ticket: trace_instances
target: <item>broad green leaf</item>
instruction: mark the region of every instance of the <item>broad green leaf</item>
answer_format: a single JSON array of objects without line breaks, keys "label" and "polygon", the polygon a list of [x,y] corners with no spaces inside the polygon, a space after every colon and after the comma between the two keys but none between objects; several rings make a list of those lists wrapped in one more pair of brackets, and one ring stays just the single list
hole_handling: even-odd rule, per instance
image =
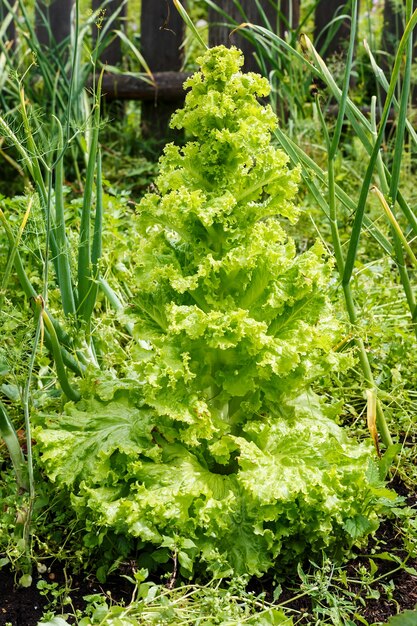
[{"label": "broad green leaf", "polygon": [[68,486],[85,479],[94,483],[109,480],[113,482],[118,480],[117,472],[121,469],[126,472],[124,457],[130,457],[134,459],[143,452],[152,455],[157,453],[157,446],[153,443],[151,433],[154,426],[150,412],[130,405],[126,398],[106,404],[92,399],[78,403],[78,405],[68,404],[64,415],[47,422],[47,428],[41,427],[36,429],[35,438],[42,446],[42,461],[47,469],[50,479],[54,481],[59,480]]},{"label": "broad green leaf", "polygon": [[367,534],[371,531],[375,529],[370,522],[368,518],[363,515],[358,515],[345,521],[344,527],[349,534],[353,539],[356,539],[363,536]]},{"label": "broad green leaf", "polygon": [[409,610],[398,614],[390,618],[387,623],[390,626],[417,626],[417,610],[411,611],[413,610]]}]

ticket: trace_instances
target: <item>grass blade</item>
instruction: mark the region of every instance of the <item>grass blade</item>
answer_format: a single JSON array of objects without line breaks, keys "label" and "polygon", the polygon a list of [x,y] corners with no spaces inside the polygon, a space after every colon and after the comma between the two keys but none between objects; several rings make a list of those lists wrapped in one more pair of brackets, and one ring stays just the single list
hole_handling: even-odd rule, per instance
[{"label": "grass blade", "polygon": [[[143,56],[138,49],[126,35],[123,31],[119,30],[115,30],[114,33],[130,48],[142,67],[143,67],[148,78],[148,82],[153,85],[155,84],[155,80],[151,70],[148,64]],[[144,76],[142,80],[146,80]]]},{"label": "grass blade", "polygon": [[351,29],[348,49],[341,97],[339,103],[339,107],[335,130],[334,133],[328,156],[329,160],[333,159],[338,148],[344,119],[348,94],[354,50],[356,33],[358,6],[358,0],[354,0],[352,4]]},{"label": "grass blade", "polygon": [[208,49],[208,47],[201,37],[198,31],[193,22],[189,16],[187,12],[178,0],[173,0],[174,5],[177,10],[180,14],[187,27],[188,27],[195,37],[199,43],[204,49]]},{"label": "grass blade", "polygon": [[102,239],[103,217],[103,196],[101,151],[99,148],[97,155],[96,193],[96,206],[92,252],[92,256],[91,260],[94,269],[97,269],[97,266],[102,254]]},{"label": "grass blade", "polygon": [[[4,273],[2,283],[0,289],[0,310],[3,304],[4,297],[11,271],[14,264],[17,251],[20,241],[30,213],[33,202],[33,198],[31,197],[28,203],[28,205],[21,224],[16,237],[11,245],[11,249],[9,255]],[[0,210],[3,215],[4,215],[1,209]]]},{"label": "grass blade", "polygon": [[385,198],[379,189],[374,185],[371,189],[377,196],[384,211],[392,227],[407,253],[414,266],[417,267],[417,259],[406,238],[401,228],[392,211]]},{"label": "grass blade", "polygon": [[[411,80],[411,69],[413,58],[413,38],[411,35],[407,41],[406,52],[405,66],[401,92],[399,112],[396,127],[395,145],[393,157],[392,176],[390,186],[390,196],[393,207],[396,201],[403,153],[406,120]],[[408,19],[412,11],[412,0],[407,0],[406,14]]]},{"label": "grass blade", "polygon": [[90,320],[97,298],[99,283],[99,262],[102,252],[103,207],[102,175],[101,158],[101,152],[98,148],[97,157],[96,182],[96,202],[93,239],[91,257],[91,269],[92,267],[90,286],[89,292],[86,299],[84,313],[85,319]]},{"label": "grass blade", "polygon": [[55,226],[54,230],[58,252],[57,259],[57,278],[61,294],[63,310],[65,315],[76,314],[76,306],[74,294],[74,288],[72,284],[68,245],[65,223],[64,202],[63,188],[64,184],[64,171],[62,145],[63,143],[63,134],[62,127],[58,119],[55,118],[58,125],[60,140],[58,150],[60,153],[55,165]]},{"label": "grass blade", "polygon": [[78,252],[78,314],[88,322],[87,299],[91,286],[91,237],[90,233],[91,219],[91,208],[93,193],[95,167],[97,159],[98,143],[100,119],[100,110],[101,86],[103,73],[101,73],[97,87],[95,106],[93,116],[93,125],[91,142],[89,151],[81,219]]},{"label": "grass blade", "polygon": [[[366,40],[364,40],[363,44],[368,55],[370,59],[371,64],[375,77],[377,81],[383,88],[387,92],[389,88],[389,83],[381,67],[378,66]],[[406,120],[406,127],[415,144],[417,145],[417,133],[412,125],[409,120]],[[398,102],[397,98],[393,97],[393,104],[396,111],[398,111],[400,106]]]},{"label": "grass blade", "polygon": [[[313,172],[322,185],[327,185],[327,175],[314,160],[310,157],[278,127],[274,132],[279,142],[290,158],[294,165],[301,165],[303,178],[310,188],[314,190],[314,194],[316,198],[321,197],[320,205],[323,209],[324,200],[322,191],[315,183],[312,177]],[[391,245],[383,234],[372,222],[365,214],[364,219],[364,226],[385,251],[391,256],[393,255],[393,250]],[[356,205],[351,197],[342,189],[336,183],[335,190],[336,196],[346,208],[350,212],[355,211]],[[328,205],[326,203],[327,211],[323,210],[329,220]]]},{"label": "grass blade", "polygon": [[[41,319],[49,333],[52,351],[57,373],[57,376],[63,392],[72,401],[77,402],[80,398],[80,394],[72,388],[68,380],[68,379],[61,351],[61,347],[56,334],[54,326],[48,314],[42,306]],[[37,300],[39,303],[39,296]]]},{"label": "grass blade", "polygon": [[17,482],[19,487],[25,490],[28,490],[28,483],[26,473],[26,463],[19,441],[18,436],[8,415],[5,405],[0,400],[0,435],[3,439],[8,449],[15,473]]}]

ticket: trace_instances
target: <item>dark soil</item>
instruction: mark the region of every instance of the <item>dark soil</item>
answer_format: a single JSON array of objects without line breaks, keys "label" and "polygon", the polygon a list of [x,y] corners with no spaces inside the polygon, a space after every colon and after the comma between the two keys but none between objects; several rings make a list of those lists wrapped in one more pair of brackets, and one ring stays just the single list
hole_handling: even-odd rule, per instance
[{"label": "dark soil", "polygon": [[[96,580],[80,576],[70,576],[64,572],[63,567],[56,563],[45,575],[35,575],[31,587],[23,588],[16,585],[13,573],[5,569],[0,571],[0,626],[36,626],[46,610],[50,610],[57,613],[73,613],[77,609],[83,609],[86,604],[82,597],[98,593],[105,593],[117,602],[122,601],[128,603],[132,595],[133,585],[121,577],[110,578],[105,585],[100,585]],[[39,580],[44,580],[51,584],[58,583],[58,589],[68,589],[68,593],[71,603],[61,607],[62,600],[65,594],[58,600],[55,608],[50,604],[54,599],[50,592],[47,596],[42,596],[37,588],[37,584]],[[74,623],[70,616],[66,621]]]}]

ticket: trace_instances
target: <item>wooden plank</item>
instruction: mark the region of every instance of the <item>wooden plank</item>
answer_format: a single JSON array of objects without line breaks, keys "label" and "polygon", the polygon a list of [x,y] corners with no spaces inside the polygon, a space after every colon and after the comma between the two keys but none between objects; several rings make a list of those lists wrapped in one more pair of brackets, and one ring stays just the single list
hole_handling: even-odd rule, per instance
[{"label": "wooden plank", "polygon": [[39,42],[47,48],[52,48],[69,38],[71,30],[71,14],[74,4],[74,0],[37,0],[35,8],[35,22],[36,32]]},{"label": "wooden plank", "polygon": [[301,0],[281,0],[279,3],[279,12],[280,36],[283,37],[286,31],[291,30],[295,30],[298,28],[300,20],[300,8]]},{"label": "wooden plank", "polygon": [[[117,16],[111,21],[110,30],[123,30],[123,22],[126,17],[126,3],[122,0],[110,0],[110,2],[106,2],[102,0],[93,0],[92,7],[94,12],[102,6],[102,13],[100,17],[102,30],[106,25],[113,15],[117,13]],[[100,57],[101,61],[104,63],[115,66],[121,63],[122,57],[121,43],[119,38],[115,37],[111,42],[104,50]],[[98,31],[96,24],[93,28],[93,40],[96,41],[98,33]]]},{"label": "wooden plank", "polygon": [[[383,52],[379,57],[379,63],[389,79],[392,69],[399,41],[404,31],[405,25],[403,12],[405,8],[399,10],[398,5],[392,0],[385,0],[383,16],[383,27],[380,47]],[[417,58],[417,33],[415,28],[413,35],[413,61],[415,62]],[[413,104],[417,105],[417,86],[415,83],[411,85],[411,96]],[[417,0],[413,0],[413,10],[417,9]]]},{"label": "wooden plank", "polygon": [[[10,42],[10,45],[14,46],[16,36],[15,23],[13,18],[7,27],[6,31],[5,36],[6,41]],[[9,13],[8,9],[3,1],[4,0],[0,0],[0,22],[3,23],[3,20],[7,18]]]},{"label": "wooden plank", "polygon": [[[274,4],[267,0],[260,0],[260,4],[265,14],[268,24],[264,19],[256,4],[253,0],[240,0],[241,12],[233,0],[217,0],[216,5],[227,13],[232,23],[248,22],[263,26],[270,26],[274,32],[279,32],[282,37],[288,29],[296,29],[299,23],[300,13],[300,0],[282,0]],[[239,32],[231,34],[234,27],[226,23],[224,17],[211,7],[209,11],[209,46],[224,45],[228,46],[234,45],[241,49],[245,58],[244,71],[259,71],[259,67],[253,55],[255,49],[252,43]]]},{"label": "wooden plank", "polygon": [[[405,25],[405,18],[404,14],[405,8],[405,3],[402,9],[398,7],[398,3],[391,0],[385,0],[383,16],[383,27],[381,39],[381,49],[385,53],[381,55],[382,66],[390,71],[394,62],[394,58],[396,53],[399,41],[404,33]],[[413,59],[417,58],[417,32],[414,28],[413,35]],[[417,9],[417,0],[413,0],[413,10]]]},{"label": "wooden plank", "polygon": [[107,100],[140,100],[144,102],[149,102],[154,106],[155,100],[171,103],[175,103],[175,107],[184,99],[185,93],[183,86],[184,81],[192,74],[183,72],[158,72],[154,74],[155,86],[139,78],[125,75],[118,75],[104,74],[103,77],[102,89],[103,95]]},{"label": "wooden plank", "polygon": [[[172,0],[142,0],[141,21],[141,52],[149,65],[152,72],[180,71],[182,63],[182,52],[180,48],[183,41],[184,31],[184,23],[174,6]],[[171,139],[176,136],[169,128],[169,120],[173,112],[182,101],[174,99],[170,102],[164,102],[160,92],[155,92],[155,99],[151,102],[144,102],[142,109],[142,133],[145,138],[166,139]]]},{"label": "wooden plank", "polygon": [[150,67],[152,72],[169,71],[180,71],[182,63],[182,51],[179,49],[183,41],[184,33],[184,22],[174,6],[172,0],[142,0],[141,23],[141,50]]},{"label": "wooden plank", "polygon": [[394,3],[390,0],[385,0],[384,4],[383,19],[383,29],[381,39],[381,49],[384,53],[381,57],[382,64],[385,69],[390,71],[393,63],[396,50],[399,40],[403,32],[404,28],[402,24],[401,14],[401,10],[396,9]]},{"label": "wooden plank", "polygon": [[328,25],[337,16],[351,13],[351,1],[357,0],[320,0],[317,4],[315,10],[315,19],[314,44],[320,54],[325,58],[337,54],[343,53],[347,48],[350,35],[350,20],[347,19],[337,22],[334,28],[337,30],[329,42],[327,39],[329,32]]}]

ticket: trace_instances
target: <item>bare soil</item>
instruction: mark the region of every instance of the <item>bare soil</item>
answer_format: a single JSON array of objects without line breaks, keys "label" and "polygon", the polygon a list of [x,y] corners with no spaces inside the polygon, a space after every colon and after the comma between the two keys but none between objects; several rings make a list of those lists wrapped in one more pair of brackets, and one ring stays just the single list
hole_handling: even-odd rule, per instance
[{"label": "bare soil", "polygon": [[[128,603],[134,587],[127,581],[120,577],[111,577],[104,586],[92,578],[80,576],[69,576],[64,571],[61,565],[57,563],[45,575],[35,575],[31,587],[27,588],[20,587],[16,584],[14,573],[6,570],[0,570],[0,626],[36,626],[53,598],[42,596],[37,588],[37,582],[42,579],[50,583],[57,583],[62,589],[66,586],[70,588],[69,596],[72,603],[61,608],[58,603],[54,610],[58,615],[61,611],[65,613],[72,613],[77,609],[82,610],[86,604],[82,597],[101,592],[111,596],[112,600]],[[75,623],[69,616],[68,623]]]}]

